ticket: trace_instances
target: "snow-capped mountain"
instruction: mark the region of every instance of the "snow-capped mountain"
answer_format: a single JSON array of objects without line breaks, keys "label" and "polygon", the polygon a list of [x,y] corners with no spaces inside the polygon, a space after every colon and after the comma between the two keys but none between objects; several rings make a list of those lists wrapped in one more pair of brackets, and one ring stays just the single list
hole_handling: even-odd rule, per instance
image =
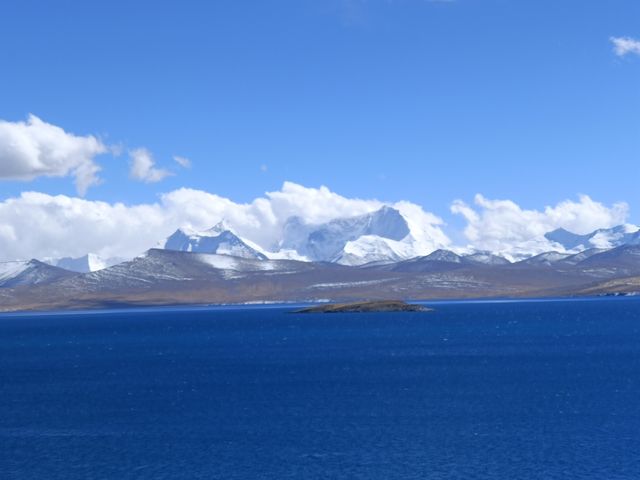
[{"label": "snow-capped mountain", "polygon": [[576,234],[564,229],[560,228],[545,234],[546,239],[559,245],[564,249],[568,251],[579,251],[593,248],[606,249],[613,248],[624,245],[636,245],[640,244],[640,228],[634,225],[625,224],[606,229],[599,229],[587,234],[583,235]]},{"label": "snow-capped mountain", "polygon": [[501,256],[493,254],[490,252],[486,252],[477,252],[472,254],[466,255],[463,258],[465,262],[469,262],[477,264],[490,265],[506,265],[511,263],[509,260]]},{"label": "snow-capped mountain", "polygon": [[71,271],[81,273],[87,273],[101,270],[125,261],[125,259],[115,258],[111,258],[105,259],[95,254],[91,254],[91,253],[78,258],[66,257],[58,259],[45,260],[48,264],[62,268]]},{"label": "snow-capped mountain", "polygon": [[[348,242],[353,242],[365,236],[370,237],[362,246],[367,254],[371,251],[371,245],[384,245],[371,237],[377,237],[397,241],[404,239],[410,232],[406,221],[397,210],[386,206],[374,212],[354,217],[336,219],[322,225],[307,225],[299,217],[292,217],[285,223],[281,248],[294,250],[313,261],[335,261],[341,257]],[[350,253],[354,254],[358,249],[354,247]]]},{"label": "snow-capped mountain", "polygon": [[34,285],[50,283],[59,280],[75,275],[75,273],[35,260],[25,261],[4,262],[0,263],[0,288],[9,288],[27,285]]},{"label": "snow-capped mountain", "polygon": [[486,252],[477,252],[472,254],[462,255],[449,250],[442,249],[438,249],[428,255],[409,259],[385,267],[393,271],[410,272],[424,272],[447,271],[465,268],[468,269],[487,269],[498,268],[511,265],[510,261],[502,257]]},{"label": "snow-capped mountain", "polygon": [[463,263],[463,257],[449,250],[439,249],[424,257],[423,258],[424,260],[432,262]]},{"label": "snow-capped mountain", "polygon": [[204,231],[197,231],[184,228],[179,229],[170,236],[165,242],[163,248],[167,250],[172,250],[197,253],[220,254],[243,258],[250,258],[262,260],[268,259],[256,246],[250,246],[247,240],[242,239],[230,230],[224,222],[220,222],[211,229]]},{"label": "snow-capped mountain", "polygon": [[441,271],[462,268],[465,266],[464,257],[448,250],[438,249],[428,255],[409,259],[387,266],[390,270],[398,272],[411,272],[415,273]]},{"label": "snow-capped mountain", "polygon": [[408,220],[398,209],[384,206],[377,211],[349,218],[338,218],[323,224],[309,225],[298,217],[292,217],[285,223],[282,240],[279,246],[282,250],[295,251],[302,257],[312,261],[321,261],[338,263],[346,265],[360,265],[373,262],[390,263],[426,254],[434,249],[420,242],[410,227]]},{"label": "snow-capped mountain", "polygon": [[391,295],[416,299],[521,296],[542,296],[631,293],[637,292],[640,284],[640,245],[624,245],[604,252],[590,251],[579,254],[547,254],[531,262],[499,264],[480,263],[450,251],[438,250],[428,255],[391,264],[372,264],[354,267],[325,262],[250,259],[221,255],[154,249],[135,259],[96,272],[81,274],[70,272],[37,261],[0,263],[0,296],[0,312],[31,309],[98,308],[120,305],[134,306],[262,302],[301,302],[323,300],[341,302],[356,299],[385,299]]},{"label": "snow-capped mountain", "polygon": [[609,249],[603,249],[591,248],[574,254],[565,252],[550,251],[527,258],[517,263],[520,265],[543,266],[573,266],[577,265],[591,257],[607,251]]}]

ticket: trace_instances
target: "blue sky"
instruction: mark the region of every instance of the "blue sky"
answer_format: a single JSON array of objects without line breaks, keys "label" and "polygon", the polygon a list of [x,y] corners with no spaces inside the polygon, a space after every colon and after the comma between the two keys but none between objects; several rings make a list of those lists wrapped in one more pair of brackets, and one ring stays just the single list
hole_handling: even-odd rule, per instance
[{"label": "blue sky", "polygon": [[[103,182],[87,190],[86,199],[132,204],[155,201],[161,193],[184,187],[201,189],[245,203],[290,181],[312,187],[326,185],[343,196],[412,201],[454,223],[448,208],[454,199],[472,200],[476,192],[492,199],[510,199],[525,208],[541,208],[584,193],[605,204],[623,200],[630,205],[630,221],[640,222],[640,118],[640,55],[615,56],[610,37],[640,37],[640,2],[633,0],[454,0],[450,1],[394,0],[152,1],[125,2],[23,1],[4,4],[0,21],[1,63],[0,118],[11,122],[24,121],[29,113],[77,135],[98,135],[105,143],[122,145],[125,154],[97,156]],[[176,174],[156,183],[133,182],[129,176],[127,149],[148,148],[160,168],[171,169]],[[1,200],[27,190],[76,195],[73,179],[39,177],[32,181],[0,181]],[[192,169],[181,168],[171,159],[176,154],[191,159]]]}]

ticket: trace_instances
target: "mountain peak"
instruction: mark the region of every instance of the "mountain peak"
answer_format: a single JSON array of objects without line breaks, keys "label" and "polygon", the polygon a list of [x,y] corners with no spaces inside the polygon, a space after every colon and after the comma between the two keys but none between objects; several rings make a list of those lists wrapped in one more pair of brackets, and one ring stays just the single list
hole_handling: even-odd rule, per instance
[{"label": "mountain peak", "polygon": [[386,214],[396,214],[400,215],[400,212],[396,209],[388,205],[383,205],[383,206],[373,213]]},{"label": "mountain peak", "polygon": [[489,251],[479,251],[464,256],[463,258],[465,262],[469,262],[477,264],[492,265],[507,265],[511,263],[509,260],[501,256],[495,254]]},{"label": "mountain peak", "polygon": [[188,252],[229,255],[243,258],[266,259],[265,255],[250,246],[244,241],[230,230],[225,223],[222,221],[210,229],[200,232],[193,230],[183,229],[179,229],[166,239],[164,245],[164,249]]},{"label": "mountain peak", "polygon": [[232,232],[232,230],[228,225],[225,220],[226,219],[221,219],[219,222],[205,232],[217,235],[218,235],[227,231]]},{"label": "mountain peak", "polygon": [[442,262],[453,263],[461,263],[463,258],[459,255],[451,251],[442,249],[438,249],[433,252],[425,257],[423,257],[425,260]]}]

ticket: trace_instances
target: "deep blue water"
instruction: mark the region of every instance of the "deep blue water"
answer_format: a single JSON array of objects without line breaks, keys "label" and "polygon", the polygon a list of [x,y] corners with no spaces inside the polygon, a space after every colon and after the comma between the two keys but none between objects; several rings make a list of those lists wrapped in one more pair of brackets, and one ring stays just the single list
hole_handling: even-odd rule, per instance
[{"label": "deep blue water", "polygon": [[430,479],[640,479],[640,299],[577,301],[437,304],[435,313],[423,314],[293,315],[280,308],[208,309],[112,312],[97,314],[0,316],[0,479]]}]

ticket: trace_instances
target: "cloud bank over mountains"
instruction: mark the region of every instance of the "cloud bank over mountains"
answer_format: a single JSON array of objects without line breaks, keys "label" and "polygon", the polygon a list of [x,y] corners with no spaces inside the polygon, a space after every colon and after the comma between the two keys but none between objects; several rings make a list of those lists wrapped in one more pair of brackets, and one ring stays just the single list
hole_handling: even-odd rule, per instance
[{"label": "cloud bank over mountains", "polygon": [[[318,224],[335,218],[350,217],[379,209],[384,204],[376,200],[349,199],[324,188],[307,188],[287,181],[279,191],[271,192],[246,204],[241,204],[208,192],[183,188],[162,195],[158,203],[128,206],[120,203],[113,204],[60,195],[55,196],[34,192],[26,192],[17,197],[0,202],[0,261],[36,257],[76,257],[91,252],[106,257],[128,257],[137,255],[156,245],[179,227],[200,230],[206,229],[223,219],[235,232],[266,250],[277,249],[284,224],[291,217],[299,217],[309,224]],[[425,242],[434,249],[450,244],[441,228],[443,221],[414,204],[401,202],[395,206],[409,215],[412,226]]]},{"label": "cloud bank over mountains", "polygon": [[445,231],[446,226],[441,218],[416,204],[404,201],[393,203],[344,197],[324,187],[311,188],[286,181],[280,190],[268,193],[248,203],[239,203],[205,191],[182,188],[162,195],[157,203],[130,205],[89,200],[61,195],[56,196],[35,192],[26,192],[0,202],[0,261],[36,258],[78,257],[92,252],[103,257],[133,257],[158,244],[181,226],[195,230],[206,230],[222,220],[237,234],[269,252],[279,250],[285,224],[294,216],[306,225],[319,225],[337,219],[353,217],[376,211],[385,205],[395,208],[405,218],[417,252],[424,255],[441,247],[459,251],[490,250],[512,258],[522,255],[557,249],[557,245],[544,238],[544,234],[557,228],[583,233],[624,223],[628,213],[628,206],[622,203],[606,206],[583,195],[576,201],[568,200],[541,210],[527,210],[508,200],[493,200],[477,195],[473,206],[459,200],[453,203],[451,210],[466,220],[466,245],[454,245]]},{"label": "cloud bank over mountains", "polygon": [[479,194],[474,199],[474,207],[460,200],[455,201],[451,207],[452,213],[460,215],[468,222],[463,232],[469,243],[466,249],[490,251],[512,259],[553,250],[564,250],[561,246],[554,244],[544,237],[545,233],[561,228],[579,234],[585,234],[601,228],[608,228],[625,223],[628,216],[628,205],[624,203],[617,203],[609,207],[593,200],[585,195],[579,196],[578,201],[565,200],[554,206],[548,206],[541,210],[526,210],[510,200],[490,200]]}]

